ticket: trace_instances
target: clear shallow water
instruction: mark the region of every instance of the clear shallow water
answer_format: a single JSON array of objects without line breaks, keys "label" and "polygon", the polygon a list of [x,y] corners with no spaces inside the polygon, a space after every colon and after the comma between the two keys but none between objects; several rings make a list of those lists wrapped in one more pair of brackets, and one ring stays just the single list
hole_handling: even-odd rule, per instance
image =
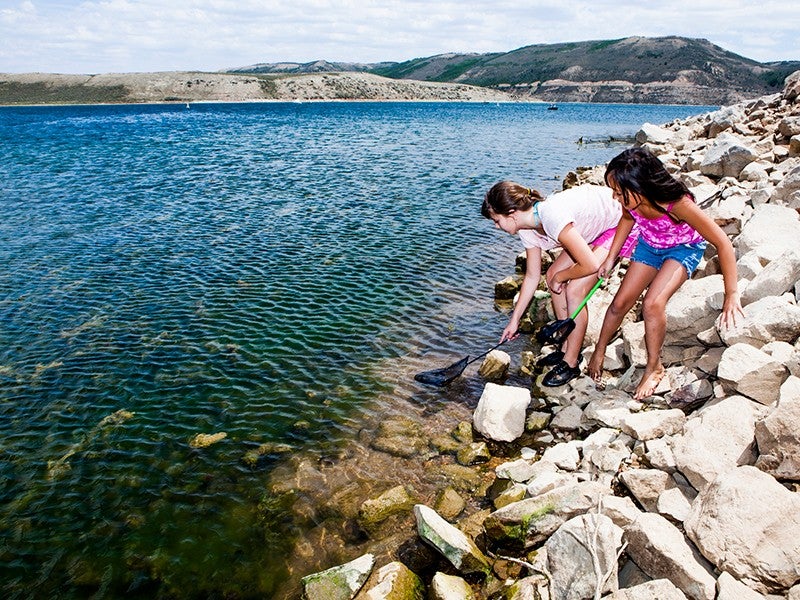
[{"label": "clear shallow water", "polygon": [[[507,320],[492,308],[493,283],[510,272],[521,246],[478,214],[483,192],[498,179],[511,178],[548,192],[561,188],[558,178],[578,166],[604,163],[626,146],[575,141],[632,136],[643,122],[661,123],[712,109],[700,107],[563,104],[557,112],[537,104],[461,104],[323,103],[78,107],[0,108],[0,505],[0,589],[9,597],[221,596],[266,598],[285,577],[284,557],[292,542],[282,508],[264,493],[265,480],[284,455],[268,452],[255,465],[242,462],[244,454],[270,442],[323,453],[351,440],[364,416],[380,410],[382,396],[416,385],[408,377],[415,368],[446,365],[470,351],[489,348]],[[188,444],[197,433],[226,432],[225,440],[199,451]]]}]

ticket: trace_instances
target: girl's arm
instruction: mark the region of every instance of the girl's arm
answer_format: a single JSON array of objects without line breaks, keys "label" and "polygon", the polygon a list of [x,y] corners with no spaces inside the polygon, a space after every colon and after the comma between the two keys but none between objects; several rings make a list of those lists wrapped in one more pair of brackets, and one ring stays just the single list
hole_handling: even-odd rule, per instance
[{"label": "girl's arm", "polygon": [[547,281],[548,286],[554,293],[560,293],[564,283],[574,279],[578,279],[597,272],[600,263],[591,248],[574,226],[570,222],[559,234],[558,241],[574,262],[570,267],[553,273]]},{"label": "girl's arm", "polygon": [[526,248],[526,270],[516,305],[512,313],[508,324],[501,335],[500,342],[515,339],[518,335],[519,324],[533,297],[535,292],[538,287],[541,275],[541,249],[537,247]]},{"label": "girl's arm", "polygon": [[695,229],[699,234],[716,248],[724,281],[725,297],[722,312],[722,324],[726,327],[735,326],[738,319],[743,313],[739,297],[737,268],[734,249],[729,239],[723,230],[694,202],[686,197],[673,205],[671,213]]},{"label": "girl's arm", "polygon": [[616,229],[608,255],[601,265],[598,271],[598,278],[605,278],[613,268],[624,244],[633,228],[635,221],[628,211],[623,206],[622,215]]}]

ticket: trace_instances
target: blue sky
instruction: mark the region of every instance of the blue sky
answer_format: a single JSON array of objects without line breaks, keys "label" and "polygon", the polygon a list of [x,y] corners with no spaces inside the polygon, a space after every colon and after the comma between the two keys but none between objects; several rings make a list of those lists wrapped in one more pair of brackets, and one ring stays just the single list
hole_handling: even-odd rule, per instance
[{"label": "blue sky", "polygon": [[407,0],[165,0],[0,0],[0,72],[32,72],[89,73],[194,70],[212,71],[264,62],[305,62],[319,59],[358,62],[398,61],[441,53],[507,51],[531,44],[610,39],[639,35],[650,37],[672,35],[705,38],[729,51],[760,61],[800,60],[800,3],[795,0],[674,0],[659,3],[636,0]]}]

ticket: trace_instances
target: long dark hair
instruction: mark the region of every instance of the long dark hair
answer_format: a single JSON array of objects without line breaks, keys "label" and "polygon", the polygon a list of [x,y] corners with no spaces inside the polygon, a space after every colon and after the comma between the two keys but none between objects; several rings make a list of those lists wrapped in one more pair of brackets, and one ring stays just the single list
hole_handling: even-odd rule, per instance
[{"label": "long dark hair", "polygon": [[482,216],[491,220],[491,213],[499,215],[508,215],[515,211],[523,211],[531,208],[537,202],[542,200],[541,194],[536,190],[530,189],[511,181],[500,181],[494,185],[486,192],[481,209]]},{"label": "long dark hair", "polygon": [[633,192],[640,196],[656,209],[663,213],[667,213],[665,206],[677,201],[687,195],[694,199],[693,195],[685,184],[674,177],[667,171],[663,164],[654,154],[643,148],[632,148],[622,152],[610,161],[605,172],[604,179],[607,185],[610,185],[610,177],[618,185],[623,197],[623,202],[627,208],[630,203],[630,197]]}]

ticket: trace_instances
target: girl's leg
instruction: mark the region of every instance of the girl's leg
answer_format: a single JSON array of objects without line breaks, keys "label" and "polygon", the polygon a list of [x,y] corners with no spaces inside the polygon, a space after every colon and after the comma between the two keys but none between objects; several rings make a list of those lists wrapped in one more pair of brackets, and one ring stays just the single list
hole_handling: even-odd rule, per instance
[{"label": "girl's leg", "polygon": [[[556,319],[564,319],[569,315],[566,295],[563,288],[561,292],[557,294],[551,291],[551,299]],[[575,263],[566,251],[562,251],[547,270],[548,277],[552,273],[569,268]]]},{"label": "girl's leg", "polygon": [[659,271],[655,268],[639,262],[631,262],[620,286],[605,315],[598,340],[588,365],[588,373],[597,383],[601,379],[606,348],[613,335],[619,328],[625,316],[630,310],[642,293],[653,281]]},{"label": "girl's leg", "polygon": [[645,342],[647,353],[647,364],[643,375],[634,395],[634,399],[644,399],[652,394],[664,376],[665,370],[661,362],[661,351],[665,337],[666,329],[666,319],[665,308],[668,301],[677,290],[688,278],[685,268],[678,262],[672,259],[667,259],[653,280],[644,298],[643,307],[643,317],[645,325]]},{"label": "girl's leg", "polygon": [[[562,349],[564,353],[564,359],[570,367],[577,367],[578,361],[588,324],[588,306],[583,308],[574,320],[575,328],[568,337]],[[596,273],[570,282],[567,287],[566,295],[568,316],[577,308],[597,281]],[[602,264],[608,254],[608,248],[594,247],[593,252]]]}]

